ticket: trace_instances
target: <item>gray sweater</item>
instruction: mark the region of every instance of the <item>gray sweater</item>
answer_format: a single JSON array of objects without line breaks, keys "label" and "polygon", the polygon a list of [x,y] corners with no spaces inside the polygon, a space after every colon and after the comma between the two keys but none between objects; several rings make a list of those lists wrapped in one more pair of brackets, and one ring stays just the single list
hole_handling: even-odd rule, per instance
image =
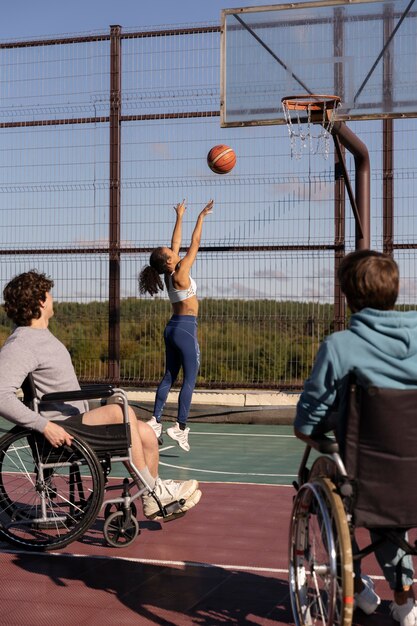
[{"label": "gray sweater", "polygon": [[80,388],[68,350],[49,330],[29,327],[17,327],[4,344],[0,352],[0,415],[14,423],[42,432],[49,419],[58,420],[65,420],[70,416],[88,411],[88,403],[81,401],[40,405],[40,413],[35,412],[25,406],[18,398],[16,394],[28,374],[32,372],[38,398],[49,392],[80,390]]}]

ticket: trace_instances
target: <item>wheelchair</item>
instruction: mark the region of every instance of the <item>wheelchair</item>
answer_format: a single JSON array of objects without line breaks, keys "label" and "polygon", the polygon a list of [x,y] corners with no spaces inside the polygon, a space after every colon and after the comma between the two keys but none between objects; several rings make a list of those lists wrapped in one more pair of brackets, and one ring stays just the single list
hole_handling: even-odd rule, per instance
[{"label": "wheelchair", "polygon": [[[417,555],[417,544],[404,539],[404,532],[417,527],[417,499],[410,496],[415,492],[415,478],[417,471],[417,389],[401,390],[372,387],[365,389],[353,381],[349,387],[349,397],[344,444],[339,446],[336,439],[325,434],[315,437],[311,445],[306,446],[299,469],[289,531],[289,584],[291,605],[295,626],[351,626],[354,607],[354,562],[371,553],[384,542],[388,541],[403,549],[406,554]],[[371,529],[378,539],[353,553],[352,546],[355,528]],[[396,573],[396,589],[402,590],[400,561]],[[312,449],[319,453],[310,463],[309,459]]]},{"label": "wheelchair", "polygon": [[[163,506],[134,465],[132,460],[127,396],[123,390],[109,385],[84,386],[81,390],[59,393],[49,393],[37,399],[33,381],[30,374],[22,386],[24,402],[34,410],[39,411],[39,404],[67,402],[74,400],[116,400],[123,408],[123,423],[110,425],[103,427],[91,426],[91,441],[81,438],[62,422],[68,432],[74,436],[71,446],[64,445],[54,449],[42,434],[17,426],[0,438],[0,538],[13,545],[28,550],[45,551],[63,548],[83,535],[94,523],[101,509],[104,509],[103,535],[108,545],[115,547],[125,547],[134,541],[140,532],[135,501],[144,493],[150,491],[158,504],[162,520],[179,511],[185,502],[181,500]],[[112,465],[119,462],[124,464],[130,476],[122,479],[122,483],[108,480]],[[122,494],[111,497],[111,493],[119,490]]]}]

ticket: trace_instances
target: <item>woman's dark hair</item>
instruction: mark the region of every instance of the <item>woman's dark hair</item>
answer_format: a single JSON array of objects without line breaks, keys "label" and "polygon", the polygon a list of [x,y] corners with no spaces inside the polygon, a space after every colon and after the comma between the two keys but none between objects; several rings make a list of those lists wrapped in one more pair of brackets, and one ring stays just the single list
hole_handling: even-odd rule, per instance
[{"label": "woman's dark hair", "polygon": [[39,273],[35,269],[21,274],[12,279],[5,287],[3,291],[4,303],[3,307],[8,317],[18,326],[30,326],[32,320],[41,318],[41,311],[40,302],[46,301],[46,295],[52,288],[54,284],[53,280],[49,279],[44,273]]},{"label": "woman's dark hair", "polygon": [[143,268],[139,275],[138,282],[139,290],[141,294],[148,293],[152,296],[156,295],[159,290],[163,290],[164,286],[160,276],[162,274],[166,271],[166,261],[169,255],[165,252],[165,248],[159,247],[154,250],[151,254],[149,264]]},{"label": "woman's dark hair", "polygon": [[338,273],[341,289],[346,297],[349,307],[353,313],[368,307],[381,310],[393,310],[398,295],[399,285],[399,272],[397,264],[389,255],[371,250],[360,250],[348,254],[341,262]]}]

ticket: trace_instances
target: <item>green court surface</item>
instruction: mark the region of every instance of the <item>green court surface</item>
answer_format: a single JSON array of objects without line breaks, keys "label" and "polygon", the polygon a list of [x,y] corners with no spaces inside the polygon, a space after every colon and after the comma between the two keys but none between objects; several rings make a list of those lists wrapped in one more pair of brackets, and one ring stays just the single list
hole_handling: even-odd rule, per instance
[{"label": "green court surface", "polygon": [[9,430],[10,430],[13,425],[2,417],[0,417],[0,436]]},{"label": "green court surface", "polygon": [[[298,467],[304,448],[303,443],[294,438],[292,426],[276,425],[228,424],[190,422],[189,440],[191,447],[190,453],[184,452],[164,433],[163,444],[159,447],[160,457],[160,474],[162,478],[173,478],[185,480],[191,477],[203,482],[226,482],[280,485],[291,485],[297,474]],[[112,476],[118,476],[127,474],[118,462],[112,469]],[[0,434],[11,429],[11,424],[0,417]],[[164,428],[168,428],[171,422],[165,422]]]},{"label": "green court surface", "polygon": [[304,448],[304,444],[295,438],[291,426],[232,424],[200,424],[193,422],[190,425],[189,441],[191,448],[189,453],[184,452],[165,435],[160,451],[160,476],[184,479],[192,477],[205,482],[236,482],[264,484],[290,485],[296,477],[298,467]]}]

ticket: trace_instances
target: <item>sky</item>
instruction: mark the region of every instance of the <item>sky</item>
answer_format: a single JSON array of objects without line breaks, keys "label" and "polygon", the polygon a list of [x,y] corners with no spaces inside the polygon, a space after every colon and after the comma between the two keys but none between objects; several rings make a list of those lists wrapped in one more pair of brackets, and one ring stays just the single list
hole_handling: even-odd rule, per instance
[{"label": "sky", "polygon": [[103,0],[14,0],[2,2],[2,18],[0,22],[0,40],[9,40],[24,38],[43,37],[44,35],[71,34],[99,31],[107,32],[109,26],[116,24],[128,29],[155,26],[212,22],[220,23],[221,8],[229,8],[266,5],[267,1],[252,0]]},{"label": "sky", "polygon": [[[5,0],[2,4],[2,18],[0,22],[0,41],[12,41],[22,39],[41,39],[47,37],[94,33],[99,32],[108,33],[110,25],[117,24],[127,30],[140,30],[144,28],[202,24],[220,24],[221,9],[264,5],[268,4],[267,0],[70,0]],[[403,193],[412,198],[412,194]],[[411,154],[409,149],[406,154]]]}]

